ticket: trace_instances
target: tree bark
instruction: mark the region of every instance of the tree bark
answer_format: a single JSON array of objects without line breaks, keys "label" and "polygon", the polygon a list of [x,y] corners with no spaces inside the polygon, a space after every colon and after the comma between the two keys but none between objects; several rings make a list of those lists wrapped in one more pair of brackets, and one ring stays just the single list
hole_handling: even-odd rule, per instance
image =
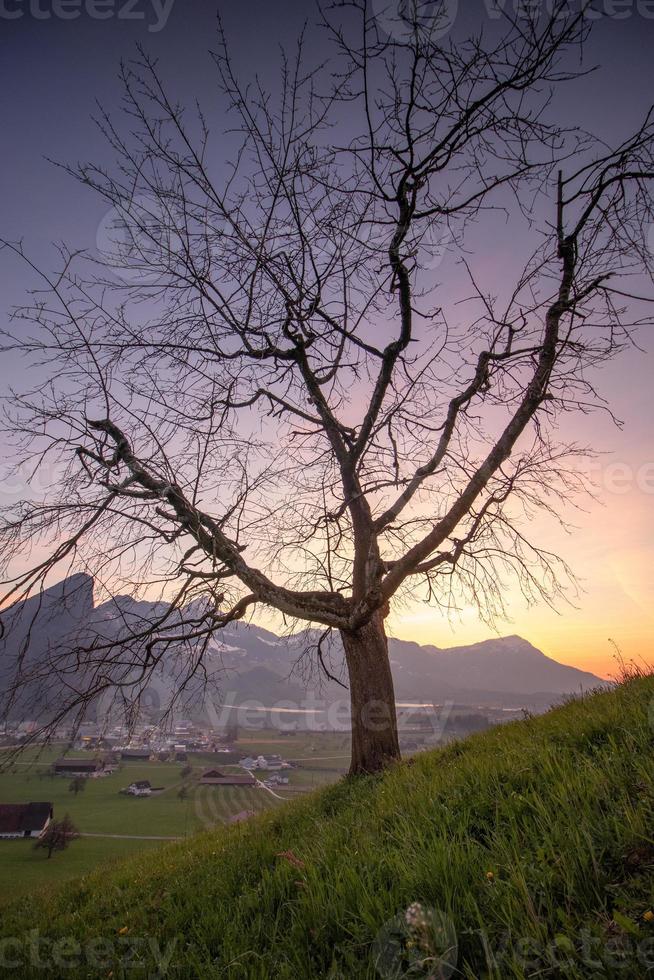
[{"label": "tree bark", "polygon": [[390,763],[400,759],[394,690],[383,617],[378,611],[367,624],[355,631],[341,631],[349,677],[351,706],[352,744],[350,775],[355,775],[378,772]]}]

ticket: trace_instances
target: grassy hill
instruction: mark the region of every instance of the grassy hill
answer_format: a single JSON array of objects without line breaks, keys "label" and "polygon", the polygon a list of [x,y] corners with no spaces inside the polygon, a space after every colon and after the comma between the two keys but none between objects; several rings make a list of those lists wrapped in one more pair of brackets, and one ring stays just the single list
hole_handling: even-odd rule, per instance
[{"label": "grassy hill", "polygon": [[542,716],[514,723],[404,763],[381,777],[344,782],[261,815],[248,824],[212,831],[92,874],[62,890],[19,901],[3,909],[0,973],[12,976],[150,977],[299,978],[497,977],[654,977],[654,740],[654,679],[638,677],[611,693],[589,695]]}]

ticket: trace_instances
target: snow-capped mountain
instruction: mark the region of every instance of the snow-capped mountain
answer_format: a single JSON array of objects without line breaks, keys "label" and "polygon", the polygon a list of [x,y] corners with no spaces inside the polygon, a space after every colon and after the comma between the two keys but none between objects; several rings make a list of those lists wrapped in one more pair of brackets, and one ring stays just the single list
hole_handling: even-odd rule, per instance
[{"label": "snow-capped mountain", "polygon": [[[388,640],[397,701],[455,701],[464,705],[489,703],[545,707],[564,695],[588,690],[606,683],[596,676],[552,660],[521,637],[513,635],[460,647],[440,648],[394,638]],[[97,606],[93,605],[93,581],[89,576],[75,575],[3,614],[4,636],[0,641],[0,693],[7,691],[18,660],[26,649],[25,672],[46,663],[53,650],[75,645],[75,637],[84,637],[85,645],[93,635],[120,640],[124,650],[129,651],[133,635],[166,613],[167,605],[121,596]],[[306,699],[308,693],[326,702],[344,697],[343,688],[320,672],[314,648],[319,634],[312,630],[282,638],[257,625],[235,622],[216,633],[209,642],[203,662],[215,688],[233,704],[254,698],[267,705],[286,699],[296,702]],[[161,687],[170,690],[180,677],[185,653],[169,652],[158,680]],[[328,672],[347,683],[339,640],[336,636],[329,651]],[[59,696],[60,684],[56,676],[50,676],[40,701],[44,708]],[[23,709],[29,700],[27,692],[16,703],[11,714]]]}]

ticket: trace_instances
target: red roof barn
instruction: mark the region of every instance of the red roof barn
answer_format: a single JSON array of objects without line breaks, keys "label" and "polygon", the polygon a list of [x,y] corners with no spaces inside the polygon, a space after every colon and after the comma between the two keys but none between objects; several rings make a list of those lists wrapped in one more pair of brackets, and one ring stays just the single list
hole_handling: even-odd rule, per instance
[{"label": "red roof barn", "polygon": [[199,785],[251,786],[255,786],[256,782],[255,778],[249,774],[240,773],[236,774],[225,774],[221,771],[217,769],[210,769],[205,771],[199,781]]},{"label": "red roof barn", "polygon": [[45,831],[53,816],[53,807],[51,802],[34,802],[30,803],[0,804],[0,837],[5,839],[31,837],[39,837]]}]

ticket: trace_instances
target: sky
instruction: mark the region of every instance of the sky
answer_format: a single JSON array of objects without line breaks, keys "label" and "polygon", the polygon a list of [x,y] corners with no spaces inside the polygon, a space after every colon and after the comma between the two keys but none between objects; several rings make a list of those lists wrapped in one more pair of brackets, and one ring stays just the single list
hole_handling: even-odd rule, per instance
[{"label": "sky", "polygon": [[[292,0],[108,0],[0,0],[0,237],[21,239],[39,264],[50,270],[56,265],[53,244],[62,240],[75,247],[95,249],[106,208],[45,158],[70,162],[101,158],[104,148],[91,121],[96,99],[110,109],[118,99],[117,71],[120,58],[130,58],[137,42],[161,60],[165,75],[183,103],[196,96],[211,98],[212,66],[207,50],[211,46],[216,12],[220,10],[239,72],[271,72],[277,62],[279,45],[290,41],[314,8]],[[574,421],[567,437],[591,444],[603,454],[594,467],[599,499],[567,515],[575,526],[567,535],[543,522],[542,534],[573,565],[582,589],[573,606],[526,608],[518,594],[508,593],[510,621],[498,624],[499,633],[519,633],[555,659],[608,676],[614,671],[612,638],[627,658],[654,660],[651,640],[654,621],[654,342],[647,332],[638,337],[640,346],[604,369],[600,387],[624,425],[620,430],[599,415]],[[654,1],[602,0],[588,56],[601,70],[568,90],[560,110],[566,122],[580,124],[612,142],[625,136],[642,120],[653,86]],[[395,636],[442,646],[470,643],[492,635],[472,607],[449,622],[433,607],[416,604],[393,611],[388,625]],[[0,255],[0,324],[32,283],[25,269]],[[478,254],[487,274],[500,276],[521,247],[509,230],[500,233]],[[466,1],[466,15],[490,19],[490,0]],[[454,30],[464,16],[463,4],[449,3]],[[9,366],[0,364],[0,388],[14,381]],[[0,460],[0,493],[7,492]],[[374,0],[382,13],[385,0]]]}]

